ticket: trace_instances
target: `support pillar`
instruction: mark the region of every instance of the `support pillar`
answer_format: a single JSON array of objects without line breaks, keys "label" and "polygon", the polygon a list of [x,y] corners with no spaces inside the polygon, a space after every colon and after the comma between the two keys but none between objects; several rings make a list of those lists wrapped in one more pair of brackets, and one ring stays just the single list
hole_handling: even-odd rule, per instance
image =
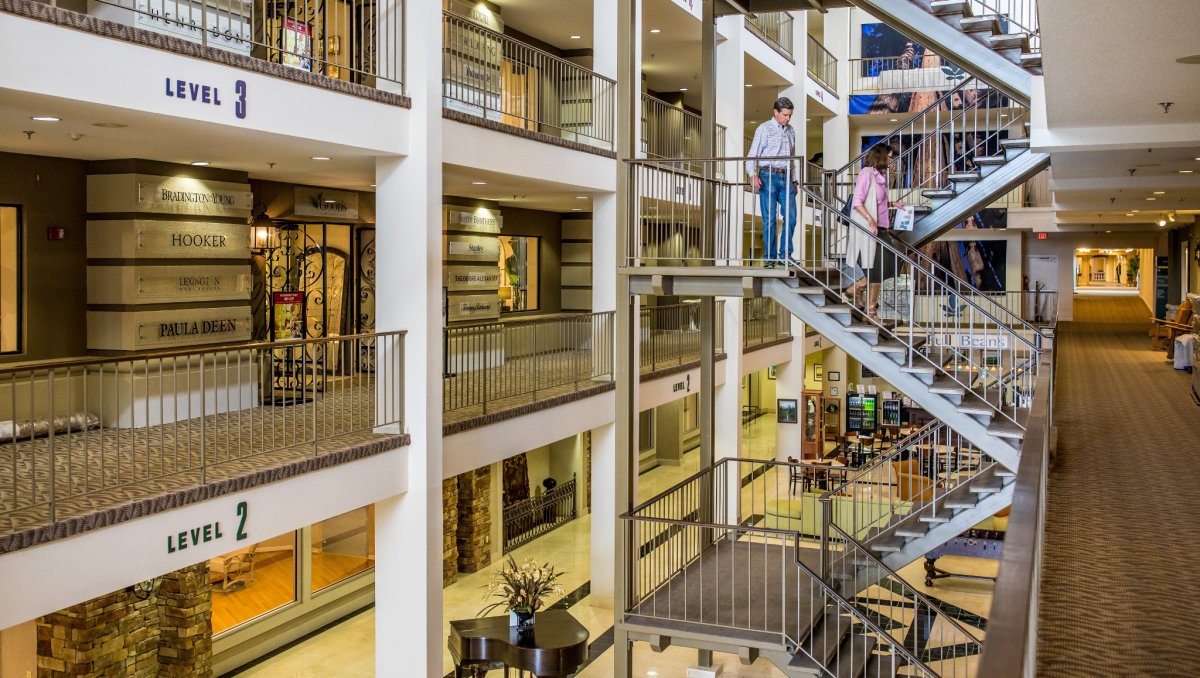
[{"label": "support pillar", "polygon": [[[403,380],[405,391],[405,425],[413,440],[408,452],[407,493],[381,501],[376,505],[375,632],[376,673],[381,676],[398,674],[442,678],[442,625],[442,364],[441,271],[442,131],[440,77],[410,77],[412,104],[409,114],[410,157],[404,158],[376,158],[377,255],[381,263],[377,275],[377,326],[380,331],[406,330]],[[409,75],[441,72],[442,4],[416,1],[406,6],[405,61]]]}]

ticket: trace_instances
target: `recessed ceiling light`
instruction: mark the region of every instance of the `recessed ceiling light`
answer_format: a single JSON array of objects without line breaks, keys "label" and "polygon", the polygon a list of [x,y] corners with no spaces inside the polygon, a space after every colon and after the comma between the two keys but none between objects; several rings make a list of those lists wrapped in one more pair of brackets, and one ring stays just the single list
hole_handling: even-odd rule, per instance
[{"label": "recessed ceiling light", "polygon": [[577,199],[584,200],[588,199],[587,196],[576,196]]},{"label": "recessed ceiling light", "polygon": [[1164,195],[1165,193],[1165,191],[1154,191],[1153,194],[1156,195]]},{"label": "recessed ceiling light", "polygon": [[1178,58],[1177,63],[1193,65],[1200,65],[1200,54],[1194,54]]},{"label": "recessed ceiling light", "polygon": [[1007,118],[1008,116],[1009,115],[1005,113],[1001,113],[999,117],[1002,118]]},{"label": "recessed ceiling light", "polygon": [[97,122],[92,124],[92,126],[102,128],[117,129],[126,128],[129,126],[121,123],[109,122]]},{"label": "recessed ceiling light", "polygon": [[477,185],[481,186],[483,185],[487,185],[487,182],[481,181],[471,181],[472,185]]},{"label": "recessed ceiling light", "polygon": [[1125,216],[1130,217],[1134,216],[1134,214],[1132,213],[1126,213]]},{"label": "recessed ceiling light", "polygon": [[571,34],[570,39],[575,40],[579,40],[583,36],[579,35],[572,35]]},{"label": "recessed ceiling light", "polygon": [[51,116],[33,116],[31,119],[35,121],[44,122],[58,122],[62,120],[57,117]]},{"label": "recessed ceiling light", "polygon": [[679,89],[680,92],[684,92],[688,91],[688,88],[684,87]]},{"label": "recessed ceiling light", "polygon": [[1154,201],[1157,199],[1153,197],[1149,197],[1144,200],[1149,201]]},{"label": "recessed ceiling light", "polygon": [[1106,233],[1112,233],[1112,231],[1110,230],[1106,230]]},{"label": "recessed ceiling light", "polygon": [[1136,209],[1132,209],[1131,212],[1136,213],[1140,212],[1140,210]]},{"label": "recessed ceiling light", "polygon": [[373,183],[369,185],[371,186],[369,187],[375,188],[376,186],[377,185]]},{"label": "recessed ceiling light", "polygon": [[889,119],[889,122],[898,122],[898,119],[896,118],[893,118]]},{"label": "recessed ceiling light", "polygon": [[655,28],[649,30],[650,33],[655,34],[661,33],[661,29]]},{"label": "recessed ceiling light", "polygon": [[1194,170],[1179,170],[1180,175],[1181,174],[1189,174],[1194,173]]},{"label": "recessed ceiling light", "polygon": [[572,208],[571,212],[572,211],[582,211],[582,208]]},{"label": "recessed ceiling light", "polygon": [[195,161],[190,163],[192,166],[196,166],[200,167],[209,166],[211,163],[207,161]]},{"label": "recessed ceiling light", "polygon": [[330,157],[322,156],[314,156],[310,159],[317,161],[327,161],[332,159]]}]

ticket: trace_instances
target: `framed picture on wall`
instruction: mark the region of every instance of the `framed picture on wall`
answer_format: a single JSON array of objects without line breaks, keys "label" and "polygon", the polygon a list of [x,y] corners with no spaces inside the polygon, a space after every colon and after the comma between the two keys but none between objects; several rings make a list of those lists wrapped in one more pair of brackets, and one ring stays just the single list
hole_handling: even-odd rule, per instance
[{"label": "framed picture on wall", "polygon": [[814,381],[819,382],[823,380],[823,363],[814,363],[813,373],[814,375]]},{"label": "framed picture on wall", "polygon": [[828,376],[828,381],[832,382],[836,382],[840,381],[840,372],[830,372]]},{"label": "framed picture on wall", "polygon": [[878,375],[865,365],[860,365],[861,373],[861,378],[866,379],[872,378],[876,378]]},{"label": "framed picture on wall", "polygon": [[839,389],[836,387],[830,387],[829,392],[831,397],[838,397],[839,393]]},{"label": "framed picture on wall", "polygon": [[777,377],[777,367],[774,365],[772,365],[768,368],[767,377],[770,380],[775,380]]},{"label": "framed picture on wall", "polygon": [[789,423],[793,424],[798,423],[798,401],[795,399],[777,399],[777,421],[780,423]]}]

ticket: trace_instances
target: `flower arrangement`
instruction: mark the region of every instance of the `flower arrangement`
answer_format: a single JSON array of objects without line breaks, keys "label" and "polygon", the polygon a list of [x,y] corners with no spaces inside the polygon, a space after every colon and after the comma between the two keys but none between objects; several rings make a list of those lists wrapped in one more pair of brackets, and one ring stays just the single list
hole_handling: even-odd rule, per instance
[{"label": "flower arrangement", "polygon": [[557,582],[563,573],[556,571],[554,567],[548,564],[539,565],[532,557],[519,566],[511,554],[506,563],[494,573],[486,588],[485,601],[495,598],[500,599],[481,609],[478,616],[483,616],[501,606],[507,612],[518,612],[530,614],[542,608],[546,597],[553,595],[563,595],[564,591]]}]

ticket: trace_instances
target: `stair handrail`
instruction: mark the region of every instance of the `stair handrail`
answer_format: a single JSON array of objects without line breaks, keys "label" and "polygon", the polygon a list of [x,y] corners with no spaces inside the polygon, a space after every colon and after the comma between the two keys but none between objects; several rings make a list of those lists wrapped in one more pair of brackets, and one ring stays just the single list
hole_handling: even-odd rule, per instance
[{"label": "stair handrail", "polygon": [[[911,591],[915,599],[934,609],[940,609],[932,600],[923,594],[914,587],[906,583],[902,577],[871,552],[870,549],[840,528],[835,525],[831,527],[845,543],[853,546],[860,551],[886,573],[891,578],[900,583]],[[944,620],[967,638],[969,642],[979,645],[982,650],[983,642],[955,619],[948,615],[943,614]],[[900,647],[904,647],[901,642]]]},{"label": "stair handrail", "polygon": [[[1014,32],[1023,33],[1029,36],[1031,52],[1040,52],[1040,26],[1038,25],[1037,0],[1008,0],[1008,11],[1001,10],[995,0],[970,0],[971,5],[978,5],[985,10],[984,15],[990,14],[1006,21],[1019,30]],[[1015,31],[1006,31],[1006,34],[1011,34]]]},{"label": "stair handrail", "polygon": [[[836,208],[808,188],[800,187],[816,208],[824,212],[820,229],[832,234],[834,228],[844,228],[848,234],[857,232],[857,236],[874,241],[877,248],[876,257],[895,256],[897,265],[905,263],[910,265],[911,291],[913,299],[918,289],[928,292],[940,289],[952,294],[950,286],[932,273],[913,265],[913,261],[899,248],[844,215]],[[886,334],[913,350],[907,351],[909,367],[916,353],[914,339],[914,326],[918,324],[912,314],[910,305],[907,340],[877,318],[871,318],[852,297],[847,296],[844,289],[835,289],[816,276],[811,276],[817,285],[838,296],[853,308],[857,309],[871,323],[877,326],[882,336]],[[961,298],[985,323],[990,322],[1001,336],[1006,336],[1017,345],[1024,345],[1035,359],[1039,352],[1038,344],[1002,321],[966,295]],[[993,407],[995,412],[1018,426],[1022,426],[1016,417],[1006,412],[1003,402],[994,405],[986,396],[986,391],[977,391],[970,382],[965,382],[943,366],[922,353],[921,357],[938,371],[973,393]],[[944,323],[935,328],[930,320],[923,328],[928,339],[938,333],[947,331],[948,324]],[[828,250],[837,239],[835,235],[823,238],[825,250],[821,254],[823,261],[833,260]],[[989,366],[980,364],[966,355],[965,361],[972,370],[987,372]],[[788,267],[806,275],[803,263],[789,262]],[[916,284],[919,275],[923,277],[921,285]],[[1015,357],[1016,345],[1009,347]],[[970,325],[970,334],[974,334],[974,325]],[[956,322],[952,329],[961,329]]]}]

